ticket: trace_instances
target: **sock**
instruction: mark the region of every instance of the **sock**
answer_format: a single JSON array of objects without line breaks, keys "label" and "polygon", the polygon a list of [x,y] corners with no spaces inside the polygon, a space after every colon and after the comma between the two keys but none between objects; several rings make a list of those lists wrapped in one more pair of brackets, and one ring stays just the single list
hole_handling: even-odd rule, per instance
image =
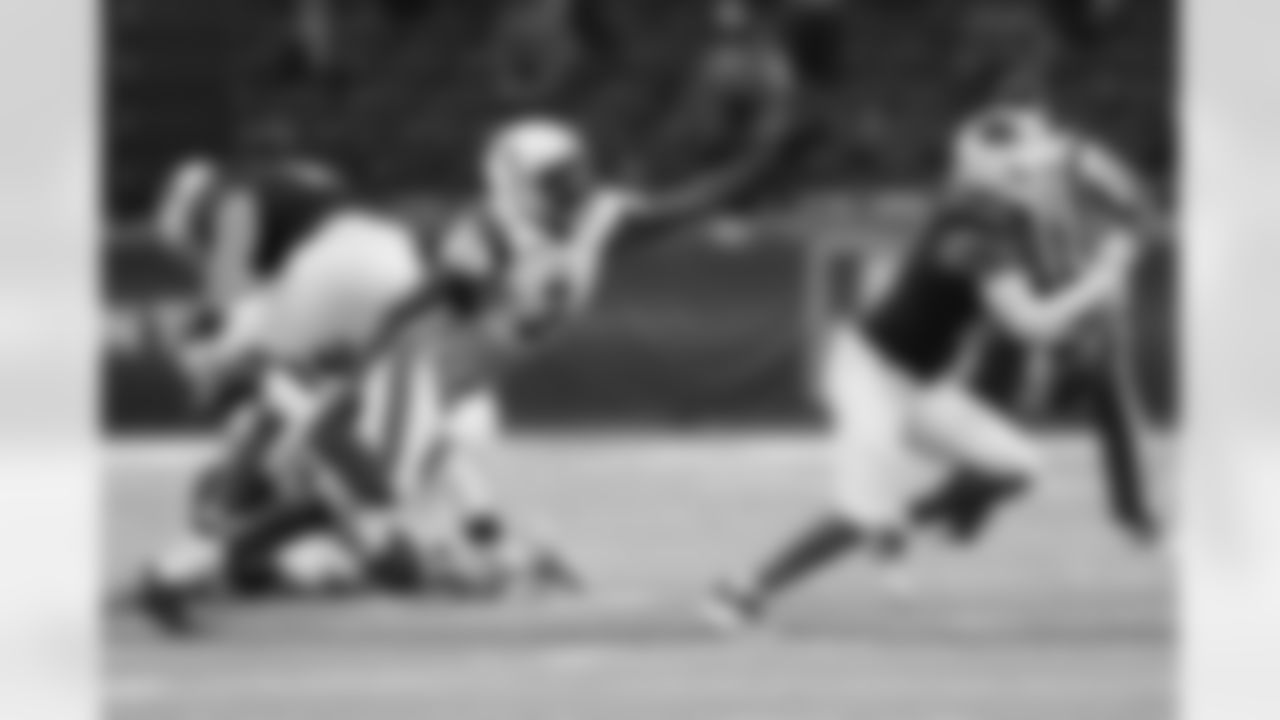
[{"label": "sock", "polygon": [[865,535],[846,518],[831,516],[822,518],[808,526],[764,566],[750,590],[762,602],[773,596],[785,591],[850,551]]}]

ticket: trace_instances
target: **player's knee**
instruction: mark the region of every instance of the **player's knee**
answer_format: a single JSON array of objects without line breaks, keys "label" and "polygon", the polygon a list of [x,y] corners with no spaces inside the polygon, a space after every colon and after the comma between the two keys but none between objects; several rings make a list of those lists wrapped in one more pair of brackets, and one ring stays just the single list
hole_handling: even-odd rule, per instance
[{"label": "player's knee", "polygon": [[989,434],[978,446],[983,449],[974,455],[968,465],[989,475],[1002,477],[1015,478],[1027,483],[1036,482],[1043,476],[1045,471],[1043,459],[1032,441],[1021,434],[1013,433]]},{"label": "player's knee", "polygon": [[859,531],[871,534],[891,535],[896,533],[906,526],[910,510],[906,495],[898,496],[891,496],[848,488],[842,488],[837,494],[833,509],[832,516]]}]

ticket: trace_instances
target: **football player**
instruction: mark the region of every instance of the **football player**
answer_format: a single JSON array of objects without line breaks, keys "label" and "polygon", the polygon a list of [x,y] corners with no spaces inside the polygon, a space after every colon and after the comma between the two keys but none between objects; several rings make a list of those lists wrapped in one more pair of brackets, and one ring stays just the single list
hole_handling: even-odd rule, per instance
[{"label": "football player", "polygon": [[[637,221],[679,218],[705,207],[737,188],[753,168],[752,162],[729,164],[668,194],[654,196],[599,178],[586,142],[572,126],[550,118],[531,118],[510,123],[494,135],[483,156],[485,192],[478,204],[459,214],[438,243],[431,244],[428,263],[436,275],[398,314],[403,321],[367,370],[365,392],[379,393],[378,386],[395,388],[389,395],[400,398],[399,428],[380,479],[398,497],[421,485],[422,467],[457,454],[445,422],[463,402],[498,383],[507,370],[589,306],[611,253],[622,237],[640,238],[652,235],[624,231]],[[510,535],[495,513],[474,514],[469,532],[488,545]],[[564,566],[545,546],[522,549],[517,542],[516,554],[528,557],[553,576],[564,576]],[[356,462],[353,467],[373,468],[372,462]]]},{"label": "football player", "polygon": [[[1078,327],[1105,310],[1123,288],[1140,248],[1120,226],[1109,229],[1091,261],[1067,284],[1047,293],[1040,289],[1034,262],[1032,205],[1036,164],[1020,153],[998,153],[975,165],[961,157],[960,176],[909,253],[891,289],[855,326],[850,321],[834,339],[826,375],[826,395],[835,429],[831,449],[836,491],[829,511],[816,518],[753,574],[717,589],[714,608],[720,618],[739,623],[760,617],[785,591],[857,547],[879,555],[902,544],[921,522],[952,524],[958,533],[975,520],[972,508],[950,506],[940,513],[921,512],[921,507],[953,471],[968,471],[991,489],[987,497],[1015,495],[1040,476],[1041,462],[1034,441],[1008,417],[979,400],[967,385],[968,366],[994,331],[1009,332],[1027,345],[1051,346],[1071,337]],[[1006,148],[1021,141],[1017,123],[991,123],[980,140],[987,145]]]},{"label": "football player", "polygon": [[[1118,224],[1129,229],[1136,239],[1163,237],[1165,224],[1154,203],[1131,171],[1100,143],[1056,122],[1039,102],[1023,101],[999,104],[978,115],[960,129],[957,142],[971,165],[982,165],[993,153],[1016,152],[1025,155],[1032,170],[1027,179],[1036,228],[1038,281],[1045,287],[1057,287],[1076,273],[1093,251],[1095,241],[1108,225]],[[1054,388],[1074,389],[1086,403],[1103,452],[1111,511],[1117,522],[1137,539],[1150,540],[1157,534],[1156,514],[1149,495],[1141,445],[1141,421],[1133,373],[1131,310],[1126,303],[1116,303],[1112,311],[1094,319],[1059,348],[1036,352],[1009,350],[1011,357],[1021,359],[1027,375],[1021,387],[1011,387],[1019,396],[1006,399],[1012,408],[1031,415],[1041,414]],[[1020,138],[1015,148],[994,148],[984,141],[983,129],[994,122],[1017,126]]]}]

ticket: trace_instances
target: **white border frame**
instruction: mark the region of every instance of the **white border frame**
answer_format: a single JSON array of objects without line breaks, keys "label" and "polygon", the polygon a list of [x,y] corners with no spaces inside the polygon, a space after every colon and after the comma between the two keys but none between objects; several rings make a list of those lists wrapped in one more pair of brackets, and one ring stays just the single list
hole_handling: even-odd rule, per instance
[{"label": "white border frame", "polygon": [[[0,717],[34,720],[92,717],[100,707],[96,675],[98,501],[101,466],[96,439],[96,244],[103,233],[96,225],[97,5],[89,0],[17,0],[0,5],[0,87],[4,88],[0,118],[0,225],[6,234],[0,257],[0,425],[5,431],[0,443],[0,561],[5,571],[0,602]],[[1182,493],[1183,678],[1183,716],[1192,720],[1266,720],[1280,716],[1280,369],[1280,271],[1280,3],[1272,0],[1184,0],[1186,186],[1188,386]]]}]

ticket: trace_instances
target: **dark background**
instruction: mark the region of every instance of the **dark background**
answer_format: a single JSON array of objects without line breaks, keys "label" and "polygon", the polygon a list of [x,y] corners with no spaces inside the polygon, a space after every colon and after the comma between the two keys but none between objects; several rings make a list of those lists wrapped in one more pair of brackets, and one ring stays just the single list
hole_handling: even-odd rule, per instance
[{"label": "dark background", "polygon": [[[520,372],[504,391],[510,413],[520,425],[806,424],[816,418],[808,392],[813,346],[827,301],[813,297],[827,266],[814,258],[895,235],[878,208],[925,186],[937,169],[938,154],[976,87],[1009,68],[1034,68],[1054,86],[1056,102],[1071,118],[1119,149],[1171,197],[1176,194],[1175,16],[1167,0],[965,0],[777,0],[757,3],[798,78],[795,103],[816,134],[765,189],[792,203],[759,211],[761,217],[787,212],[791,237],[732,257],[688,242],[613,267],[599,309]],[[708,0],[581,0],[564,4],[563,17],[532,19],[500,0],[104,0],[106,146],[104,292],[111,330],[104,355],[106,426],[116,431],[185,427],[197,422],[175,377],[130,334],[130,314],[181,295],[190,280],[144,242],[143,221],[167,172],[184,157],[227,154],[244,128],[267,118],[290,123],[314,154],[329,160],[368,193],[390,198],[458,198],[473,189],[475,148],[496,119],[523,109],[555,109],[582,120],[610,158],[625,157],[665,116],[709,41]],[[1177,346],[1175,254],[1158,257],[1141,281],[1141,377],[1148,406],[1165,421],[1174,418]],[[551,79],[524,93],[504,75],[505,52],[539,53],[540,44],[572,51],[546,57]],[[804,207],[817,197],[845,209],[806,217]]]}]

